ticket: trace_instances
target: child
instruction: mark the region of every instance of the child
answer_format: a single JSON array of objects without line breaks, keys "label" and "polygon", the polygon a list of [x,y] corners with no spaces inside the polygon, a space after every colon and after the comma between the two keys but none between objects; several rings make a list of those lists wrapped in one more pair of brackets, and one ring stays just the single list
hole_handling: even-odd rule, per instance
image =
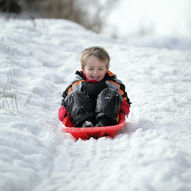
[{"label": "child", "polygon": [[76,71],[76,78],[66,89],[63,93],[61,107],[59,110],[59,120],[64,122],[63,123],[67,126],[83,127],[102,126],[106,126],[113,125],[117,124],[118,116],[123,113],[123,117],[129,114],[130,101],[125,91],[125,87],[123,83],[119,80],[116,77],[113,73],[109,71],[109,66],[110,58],[108,53],[103,48],[99,47],[91,47],[84,50],[81,55],[81,65],[82,71]]}]

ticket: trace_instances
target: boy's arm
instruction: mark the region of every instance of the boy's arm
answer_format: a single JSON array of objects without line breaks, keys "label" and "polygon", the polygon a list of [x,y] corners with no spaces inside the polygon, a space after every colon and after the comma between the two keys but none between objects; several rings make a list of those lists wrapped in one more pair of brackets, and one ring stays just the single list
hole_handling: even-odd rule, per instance
[{"label": "boy's arm", "polygon": [[116,79],[116,81],[119,85],[119,91],[121,94],[123,98],[122,103],[120,109],[120,111],[126,115],[128,115],[130,111],[129,109],[131,104],[130,100],[127,95],[127,93],[125,89],[125,86],[120,80]]},{"label": "boy's arm", "polygon": [[119,91],[121,94],[123,98],[119,112],[124,114],[124,115],[128,116],[129,112],[130,112],[130,108],[131,104],[130,100],[127,95],[127,93],[125,89],[125,85],[121,82],[123,81],[121,81],[116,78],[115,77],[115,82],[119,84]]},{"label": "boy's arm", "polygon": [[66,109],[64,105],[64,100],[65,98],[68,94],[69,89],[72,87],[73,83],[71,83],[65,90],[62,95],[62,99],[61,106],[58,111],[58,117],[60,121],[64,122],[66,119],[64,118],[69,118],[69,114]]},{"label": "boy's arm", "polygon": [[128,115],[130,111],[129,108],[130,110],[130,104],[128,104],[123,98],[123,100],[120,107],[118,115],[120,121],[123,120],[121,121],[125,120],[125,116],[129,116]]},{"label": "boy's arm", "polygon": [[[65,90],[62,95],[62,98],[61,107],[59,108],[58,115],[59,120],[63,122],[65,125],[67,122],[67,125],[70,121],[71,120],[69,112],[66,110],[65,103],[64,101],[66,97],[71,91],[74,86],[75,88],[75,84],[78,83],[79,80],[76,80],[72,82]],[[80,81],[82,81],[81,79]]]},{"label": "boy's arm", "polygon": [[69,89],[72,87],[73,83],[71,83],[65,90],[62,95],[62,99],[61,106],[64,106],[64,100],[65,98],[68,94]]},{"label": "boy's arm", "polygon": [[130,106],[131,104],[130,100],[127,95],[127,93],[125,89],[125,85],[122,82],[122,81],[117,78],[117,76],[109,71],[106,75],[106,81],[107,81],[106,83],[110,86],[112,87],[110,88],[118,89],[118,90],[122,97],[122,103],[121,105],[123,109],[121,109],[121,111],[125,110],[124,111],[126,115],[128,115]]}]

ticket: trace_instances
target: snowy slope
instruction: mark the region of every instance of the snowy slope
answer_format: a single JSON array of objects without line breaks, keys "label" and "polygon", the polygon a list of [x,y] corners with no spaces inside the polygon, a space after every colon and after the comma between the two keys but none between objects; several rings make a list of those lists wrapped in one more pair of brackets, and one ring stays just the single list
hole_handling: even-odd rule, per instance
[{"label": "snowy slope", "polygon": [[[5,20],[1,18],[0,23],[0,142],[0,190],[7,191],[74,191],[78,190],[95,191],[165,191],[191,191],[191,89],[191,53],[190,48],[182,50],[143,47],[131,46],[113,40],[105,36],[98,35],[86,30],[80,26],[67,21],[57,20]],[[131,113],[127,119],[128,125],[118,133],[114,139],[105,138],[75,141],[70,135],[61,131],[61,125],[57,117],[57,111],[60,105],[62,91],[64,90],[73,77],[76,70],[80,69],[79,54],[84,48],[96,45],[104,46],[111,56],[111,69],[126,85],[127,91],[132,102]],[[168,47],[174,47],[171,43]]]}]

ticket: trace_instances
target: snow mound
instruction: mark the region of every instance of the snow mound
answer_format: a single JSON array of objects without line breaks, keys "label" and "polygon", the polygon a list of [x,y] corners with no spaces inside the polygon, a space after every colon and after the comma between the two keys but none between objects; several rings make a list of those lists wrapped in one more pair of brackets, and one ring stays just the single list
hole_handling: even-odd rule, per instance
[{"label": "snow mound", "polygon": [[[102,191],[123,190],[133,191],[137,190],[146,191],[161,191],[165,190],[176,191],[187,191],[191,189],[191,140],[190,128],[191,124],[191,92],[190,88],[191,82],[191,50],[159,49],[155,47],[136,47],[117,42],[105,36],[96,34],[68,21],[60,20],[5,20],[1,18],[0,23],[1,28],[0,33],[0,132],[0,190],[9,191],[36,191],[83,190],[92,191],[97,190]],[[105,138],[75,141],[70,135],[61,131],[61,125],[57,117],[57,112],[60,105],[62,92],[72,79],[76,70],[80,68],[79,56],[83,49],[95,45],[103,46],[111,54],[111,69],[126,85],[128,94],[132,102],[131,113],[128,119],[128,125],[123,129],[119,131],[114,139]]]},{"label": "snow mound", "polygon": [[144,47],[148,47],[162,49],[167,49],[180,50],[184,51],[189,50],[187,51],[191,50],[191,38],[185,37],[178,37],[160,36],[144,36],[146,37],[133,38],[128,40],[128,43],[132,46]]}]

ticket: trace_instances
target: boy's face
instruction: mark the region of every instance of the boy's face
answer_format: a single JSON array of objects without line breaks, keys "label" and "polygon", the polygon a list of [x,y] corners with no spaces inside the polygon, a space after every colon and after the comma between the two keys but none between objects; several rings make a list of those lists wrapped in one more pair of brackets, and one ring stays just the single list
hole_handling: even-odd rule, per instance
[{"label": "boy's face", "polygon": [[107,69],[104,61],[99,60],[98,58],[94,56],[90,56],[89,58],[88,56],[87,62],[83,70],[86,74],[86,76],[88,79],[89,80],[93,80],[98,81],[98,82],[102,80],[107,72]]}]

